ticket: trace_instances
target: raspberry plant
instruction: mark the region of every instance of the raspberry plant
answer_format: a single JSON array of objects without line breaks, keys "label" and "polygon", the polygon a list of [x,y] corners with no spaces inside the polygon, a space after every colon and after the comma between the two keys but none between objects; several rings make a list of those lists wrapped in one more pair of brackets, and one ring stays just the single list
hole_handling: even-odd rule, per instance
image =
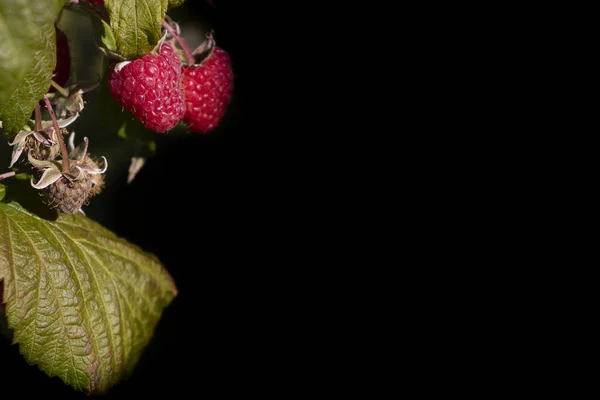
[{"label": "raspberry plant", "polygon": [[[214,32],[208,32],[205,40],[194,52],[188,48],[177,23],[168,16],[169,9],[180,6],[184,0],[16,0],[0,2],[0,133],[11,156],[0,159],[7,171],[0,171],[0,319],[6,318],[12,339],[27,362],[78,390],[90,393],[103,393],[131,373],[152,336],[162,312],[177,295],[176,285],[166,269],[155,256],[117,236],[86,216],[83,208],[110,183],[103,175],[109,167],[107,157],[84,135],[77,134],[70,128],[77,119],[86,118],[86,93],[99,89],[102,109],[112,114],[104,123],[122,138],[141,137],[150,153],[155,146],[153,136],[179,133],[208,134],[219,125],[233,96],[233,71],[228,53],[216,44]],[[78,81],[73,69],[72,55],[69,47],[79,39],[60,30],[59,23],[65,14],[88,21],[94,27],[94,44],[103,54],[101,74],[96,81]],[[144,162],[144,158],[132,157],[128,181],[132,181]],[[38,201],[45,209],[41,213],[23,205]]]}]

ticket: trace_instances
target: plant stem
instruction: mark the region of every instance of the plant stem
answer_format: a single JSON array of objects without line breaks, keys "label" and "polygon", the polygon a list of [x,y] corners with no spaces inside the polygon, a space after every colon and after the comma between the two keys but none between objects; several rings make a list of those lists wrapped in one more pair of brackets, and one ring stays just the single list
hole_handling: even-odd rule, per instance
[{"label": "plant stem", "polygon": [[1,174],[0,175],[0,180],[11,177],[16,175],[16,172],[14,171],[12,171],[7,173]]},{"label": "plant stem", "polygon": [[70,162],[68,154],[62,134],[55,115],[51,105],[46,95],[44,95],[44,100],[47,108],[49,112],[55,128],[60,145],[62,157],[63,158],[62,171],[64,173],[70,172]]},{"label": "plant stem", "polygon": [[40,105],[41,104],[37,103],[35,109],[36,131],[41,131],[43,127],[42,128],[41,110]]},{"label": "plant stem", "polygon": [[54,87],[59,93],[65,97],[68,97],[69,95],[69,94],[68,90],[65,89],[52,80],[51,83],[52,87]]},{"label": "plant stem", "polygon": [[166,21],[162,23],[164,24],[163,25],[176,40],[183,50],[189,63],[194,64],[195,64],[195,60],[190,50],[187,46],[183,40]]}]

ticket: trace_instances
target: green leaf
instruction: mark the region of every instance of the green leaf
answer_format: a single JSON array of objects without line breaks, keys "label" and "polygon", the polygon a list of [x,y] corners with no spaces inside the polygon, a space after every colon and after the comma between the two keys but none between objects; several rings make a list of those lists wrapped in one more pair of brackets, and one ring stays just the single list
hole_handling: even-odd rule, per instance
[{"label": "green leaf", "polygon": [[117,51],[117,46],[115,37],[112,30],[111,26],[104,21],[97,18],[93,17],[89,19],[91,19],[94,29],[94,33],[97,39],[98,43],[101,43],[107,49],[111,51]]},{"label": "green leaf", "polygon": [[61,0],[15,0],[0,2],[0,71],[0,118],[3,122],[5,135],[17,133],[30,117],[35,105],[48,90],[56,60],[56,48],[54,23],[63,4]]},{"label": "green leaf", "polygon": [[[164,309],[177,294],[174,282],[157,258],[120,238],[97,223],[81,215],[60,215],[55,221],[40,218],[14,201],[8,201],[8,196],[0,205],[0,281],[4,281],[6,309],[9,325],[14,331],[14,339],[28,363],[35,364],[48,375],[58,377],[75,389],[91,392],[103,392],[130,373],[150,339]],[[5,196],[5,187],[0,184],[0,200]]]},{"label": "green leaf", "polygon": [[185,0],[169,0],[169,5],[168,3],[169,8],[174,8],[178,7],[183,4]]},{"label": "green leaf", "polygon": [[118,50],[125,58],[130,59],[138,58],[150,53],[157,44],[161,37],[161,30],[167,8],[168,0],[105,0],[105,6],[109,13],[110,21],[115,37]]}]

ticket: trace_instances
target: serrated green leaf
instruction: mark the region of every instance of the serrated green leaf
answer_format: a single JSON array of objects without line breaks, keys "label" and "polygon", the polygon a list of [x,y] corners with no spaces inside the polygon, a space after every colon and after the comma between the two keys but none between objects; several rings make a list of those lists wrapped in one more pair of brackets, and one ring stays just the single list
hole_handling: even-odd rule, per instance
[{"label": "serrated green leaf", "polygon": [[104,21],[97,18],[92,17],[91,19],[94,29],[94,34],[96,35],[96,39],[99,44],[101,43],[107,49],[111,51],[117,51],[117,47],[116,40],[113,33],[111,26]]},{"label": "serrated green leaf", "polygon": [[[150,339],[163,311],[177,294],[174,282],[157,258],[120,238],[97,223],[81,215],[61,215],[54,221],[43,219],[30,212],[14,201],[0,201],[0,281],[4,281],[6,309],[9,325],[14,331],[14,340],[27,361],[38,366],[50,376],[56,376],[76,389],[91,392],[103,392],[131,372]],[[0,200],[5,196],[5,188],[0,183]]]},{"label": "serrated green leaf", "polygon": [[0,71],[0,118],[3,122],[5,135],[17,133],[30,117],[35,105],[47,91],[49,87],[56,60],[56,48],[54,23],[63,4],[62,0],[16,0],[0,2]]},{"label": "serrated green leaf", "polygon": [[178,7],[183,4],[185,0],[169,0],[169,5],[168,3],[169,8],[174,8]]},{"label": "serrated green leaf", "polygon": [[111,25],[116,41],[118,51],[127,59],[133,59],[141,57],[151,52],[161,38],[161,30],[168,4],[168,0],[105,0],[105,6],[108,11]]}]

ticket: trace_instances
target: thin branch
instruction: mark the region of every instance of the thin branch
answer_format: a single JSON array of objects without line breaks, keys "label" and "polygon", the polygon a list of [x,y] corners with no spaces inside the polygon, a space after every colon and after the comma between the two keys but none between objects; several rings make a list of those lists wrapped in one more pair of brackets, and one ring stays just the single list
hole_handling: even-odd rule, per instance
[{"label": "thin branch", "polygon": [[44,94],[44,100],[47,108],[49,112],[55,128],[60,145],[62,157],[63,158],[62,171],[64,173],[70,172],[70,162],[69,157],[61,131],[56,118],[55,114],[49,101],[47,96]]},{"label": "thin branch", "polygon": [[195,60],[190,50],[187,46],[183,40],[167,22],[166,21],[162,24],[176,40],[183,50],[189,63],[191,64],[195,64]]},{"label": "thin branch", "polygon": [[36,130],[36,131],[40,131],[43,129],[42,125],[41,112],[41,108],[39,102],[36,105],[35,110]]},{"label": "thin branch", "polygon": [[59,93],[65,97],[68,97],[69,95],[69,91],[59,85],[53,80],[51,82],[52,87],[54,87]]}]

